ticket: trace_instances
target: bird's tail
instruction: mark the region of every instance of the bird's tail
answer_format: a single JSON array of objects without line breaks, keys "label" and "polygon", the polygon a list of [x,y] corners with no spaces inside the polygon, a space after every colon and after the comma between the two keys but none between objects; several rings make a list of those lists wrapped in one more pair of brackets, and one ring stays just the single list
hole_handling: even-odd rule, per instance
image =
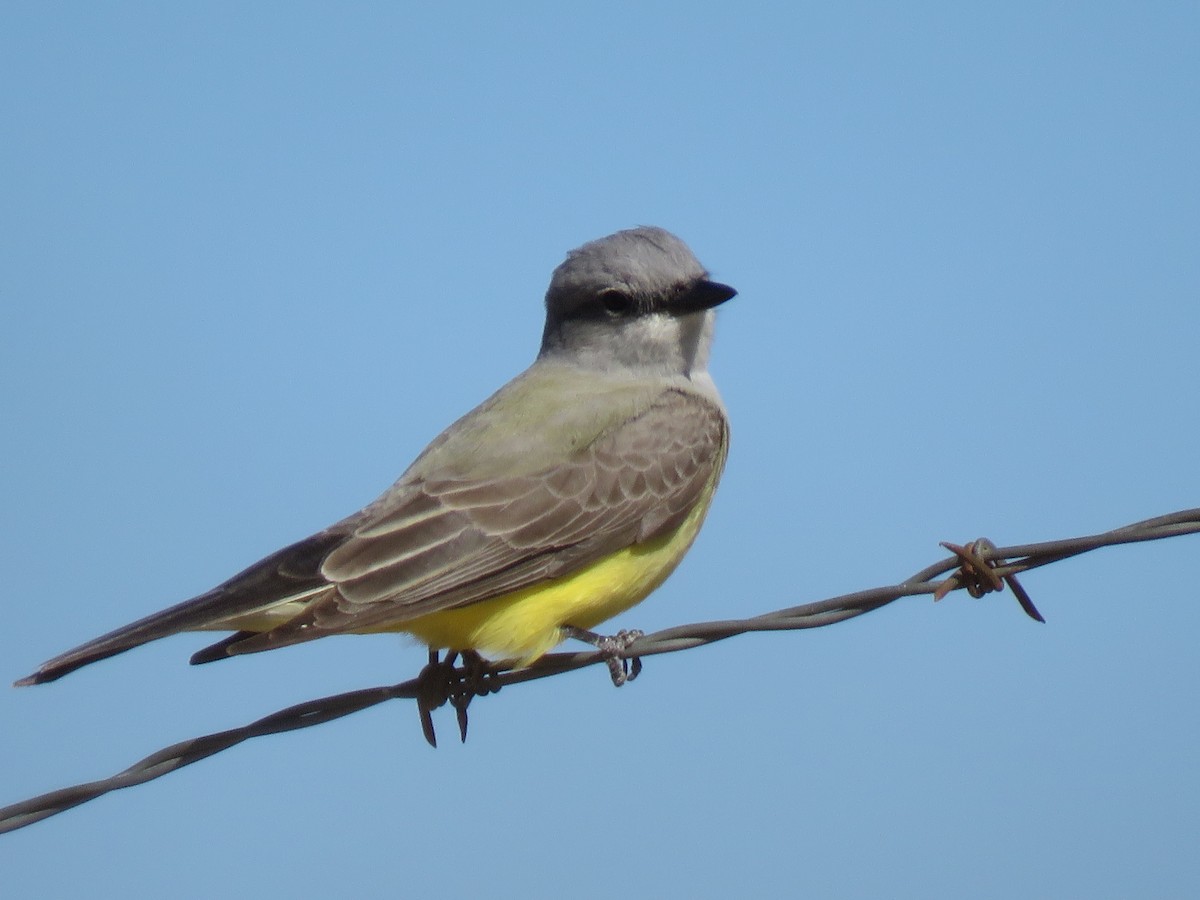
[{"label": "bird's tail", "polygon": [[[309,596],[328,584],[320,574],[321,563],[327,553],[344,538],[344,533],[334,527],[288,546],[260,561],[212,590],[108,633],[47,661],[32,674],[15,682],[15,686],[25,686],[53,681],[83,666],[121,653],[146,643],[184,631],[217,630],[240,627],[236,623],[239,619],[284,602]],[[222,658],[226,647],[247,634],[239,634],[197,654],[192,661],[196,663]]]},{"label": "bird's tail", "polygon": [[124,652],[146,643],[184,631],[197,629],[202,622],[211,621],[213,608],[225,603],[224,590],[219,588],[151,615],[94,639],[49,660],[28,676],[14,682],[14,686],[26,686],[53,681],[83,666]]}]

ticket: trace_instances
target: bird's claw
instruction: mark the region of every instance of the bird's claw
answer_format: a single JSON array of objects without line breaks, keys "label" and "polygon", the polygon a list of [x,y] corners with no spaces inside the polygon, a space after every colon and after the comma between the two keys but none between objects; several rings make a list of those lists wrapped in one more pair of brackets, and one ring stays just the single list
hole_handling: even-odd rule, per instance
[{"label": "bird's claw", "polygon": [[600,635],[586,630],[568,626],[563,630],[570,636],[595,646],[605,660],[614,686],[618,687],[637,678],[642,669],[641,658],[625,656],[627,649],[638,639],[644,636],[644,632],[638,629],[622,630],[614,635]]}]

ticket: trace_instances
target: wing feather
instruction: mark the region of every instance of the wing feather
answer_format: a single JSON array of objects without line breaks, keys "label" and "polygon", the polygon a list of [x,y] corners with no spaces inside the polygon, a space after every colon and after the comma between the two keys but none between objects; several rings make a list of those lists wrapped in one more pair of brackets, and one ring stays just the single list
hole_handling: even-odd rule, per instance
[{"label": "wing feather", "polygon": [[513,477],[418,479],[363,522],[325,558],[320,572],[336,590],[321,594],[305,611],[284,625],[231,646],[230,652],[250,652],[341,632],[402,625],[407,620],[484,600],[569,573],[632,544],[648,541],[677,527],[719,474],[724,461],[727,422],[718,406],[695,393],[671,389],[645,409],[576,450],[567,461],[546,472]]}]

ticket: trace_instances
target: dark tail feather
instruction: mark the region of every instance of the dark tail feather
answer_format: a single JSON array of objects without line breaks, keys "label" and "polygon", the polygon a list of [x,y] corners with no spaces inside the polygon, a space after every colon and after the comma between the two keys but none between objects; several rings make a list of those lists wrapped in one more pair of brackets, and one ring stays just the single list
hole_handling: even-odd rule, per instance
[{"label": "dark tail feather", "polygon": [[195,653],[190,659],[190,664],[197,665],[208,663],[227,658],[232,655],[226,651],[230,646],[255,635],[257,632],[247,631],[239,631]]},{"label": "dark tail feather", "polygon": [[51,682],[83,666],[124,652],[151,641],[193,628],[204,619],[207,608],[224,602],[220,588],[154,614],[104,635],[66,652],[44,663],[32,674],[13,683],[15,687]]},{"label": "dark tail feather", "polygon": [[[345,524],[340,524],[282,549],[258,562],[212,590],[99,637],[48,661],[32,674],[16,682],[14,686],[25,686],[53,681],[85,665],[121,653],[145,643],[183,631],[205,630],[232,618],[266,608],[286,598],[304,594],[326,584],[320,573],[321,563],[330,550],[345,539]],[[192,663],[213,661],[226,656],[225,649],[247,635],[240,633],[196,654]]]},{"label": "dark tail feather", "polygon": [[115,647],[105,650],[98,649],[86,655],[78,655],[83,648],[61,656],[44,664],[35,672],[14,682],[13,687],[19,687],[45,683],[53,681],[84,665],[118,654],[132,648],[132,645],[124,647]]}]

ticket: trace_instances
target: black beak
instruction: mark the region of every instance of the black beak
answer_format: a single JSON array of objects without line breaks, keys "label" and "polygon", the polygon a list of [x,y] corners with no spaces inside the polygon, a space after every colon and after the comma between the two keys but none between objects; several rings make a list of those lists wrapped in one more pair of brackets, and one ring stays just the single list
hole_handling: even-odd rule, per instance
[{"label": "black beak", "polygon": [[713,308],[733,298],[738,293],[735,289],[727,285],[708,280],[701,280],[696,283],[685,292],[673,300],[671,304],[672,311],[683,313],[695,312]]}]

